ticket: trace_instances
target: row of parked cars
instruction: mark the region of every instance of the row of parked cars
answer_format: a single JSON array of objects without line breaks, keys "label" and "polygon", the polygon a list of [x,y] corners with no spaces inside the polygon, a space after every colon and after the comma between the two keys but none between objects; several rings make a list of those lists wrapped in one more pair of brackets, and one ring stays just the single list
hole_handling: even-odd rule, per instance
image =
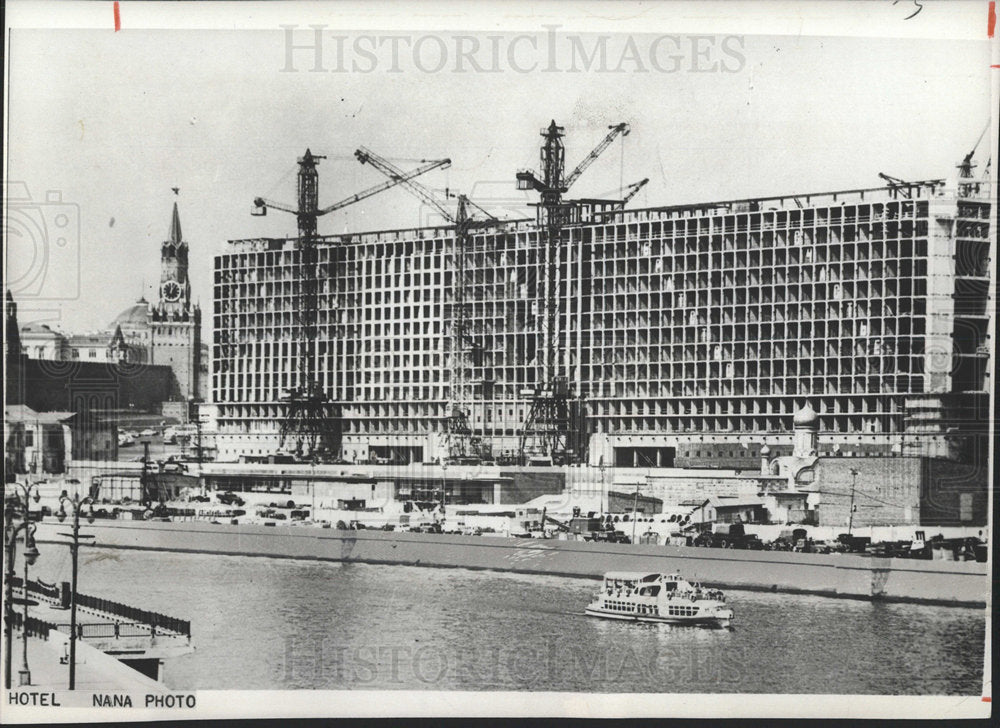
[{"label": "row of parked cars", "polygon": [[704,531],[692,539],[692,546],[829,554],[834,553],[851,553],[879,557],[925,559],[942,558],[950,560],[973,560],[985,562],[988,550],[986,542],[974,537],[946,539],[941,533],[926,541],[920,533],[915,540],[884,541],[873,543],[871,537],[844,533],[831,540],[814,540],[808,536],[808,530],[804,528],[788,529],[781,532],[777,538],[771,541],[764,541],[755,534],[746,532],[743,523],[730,524],[717,524],[714,531]]}]

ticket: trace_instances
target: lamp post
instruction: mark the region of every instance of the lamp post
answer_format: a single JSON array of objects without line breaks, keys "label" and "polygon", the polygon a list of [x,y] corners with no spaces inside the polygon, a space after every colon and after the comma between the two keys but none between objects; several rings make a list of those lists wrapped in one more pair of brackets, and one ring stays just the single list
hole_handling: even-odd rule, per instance
[{"label": "lamp post", "polygon": [[142,441],[143,448],[144,452],[142,462],[142,469],[140,477],[141,497],[141,503],[144,507],[151,508],[153,499],[151,494],[150,481],[150,475],[148,469],[150,459],[150,455],[149,451],[150,441],[147,439]]},{"label": "lamp post", "polygon": [[848,535],[852,535],[853,519],[855,509],[855,505],[854,501],[855,499],[856,479],[859,472],[856,468],[852,468],[850,472],[852,476],[852,482],[850,498],[849,518]]},{"label": "lamp post", "polygon": [[[14,615],[12,592],[17,539],[20,532],[24,531],[24,610],[22,666],[19,671],[20,686],[30,685],[31,678],[27,657],[27,639],[28,602],[27,593],[28,567],[36,562],[39,554],[34,539],[35,525],[29,522],[30,499],[38,501],[40,497],[36,484],[12,483],[20,493],[16,493],[13,501],[5,502],[5,550],[6,560],[5,583],[5,687],[11,689],[13,623]],[[14,522],[20,516],[20,523]]]},{"label": "lamp post", "polygon": [[440,503],[440,507],[442,514],[444,513],[446,500],[447,482],[447,473],[448,467],[447,463],[442,463],[442,479]]},{"label": "lamp post", "polygon": [[66,508],[68,504],[72,509],[72,534],[60,533],[59,535],[71,537],[72,541],[68,544],[71,552],[72,568],[71,572],[70,623],[69,690],[75,690],[75,677],[77,629],[76,618],[79,543],[81,538],[92,538],[92,535],[80,535],[79,530],[79,520],[82,507],[88,506],[87,516],[88,522],[93,523],[94,515],[92,506],[93,501],[89,496],[81,498],[79,493],[75,493],[73,497],[69,497],[64,490],[60,497],[60,509],[56,515],[59,521],[64,522],[67,516]]},{"label": "lamp post", "polygon": [[603,520],[605,510],[605,492],[606,488],[605,481],[605,466],[604,457],[602,454],[599,461],[600,479],[600,508]]},{"label": "lamp post", "polygon": [[633,523],[632,528],[632,536],[631,543],[635,544],[636,525],[637,509],[638,505],[639,491],[639,482],[637,479],[636,484],[636,488],[633,507],[632,518]]}]

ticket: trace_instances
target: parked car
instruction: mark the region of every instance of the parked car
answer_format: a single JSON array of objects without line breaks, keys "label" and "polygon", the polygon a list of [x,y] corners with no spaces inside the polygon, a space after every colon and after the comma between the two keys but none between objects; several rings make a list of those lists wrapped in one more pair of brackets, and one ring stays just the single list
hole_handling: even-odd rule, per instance
[{"label": "parked car", "polygon": [[837,539],[845,548],[847,552],[856,553],[864,553],[871,542],[871,538],[866,536],[855,536],[851,534],[842,533],[838,535]]},{"label": "parked car", "polygon": [[154,430],[150,428],[145,428],[147,429],[142,430],[140,434],[141,437],[153,437],[157,434]]},{"label": "parked car", "polygon": [[218,501],[225,505],[229,505],[244,506],[246,501],[234,493],[228,491],[224,491],[217,494]]}]

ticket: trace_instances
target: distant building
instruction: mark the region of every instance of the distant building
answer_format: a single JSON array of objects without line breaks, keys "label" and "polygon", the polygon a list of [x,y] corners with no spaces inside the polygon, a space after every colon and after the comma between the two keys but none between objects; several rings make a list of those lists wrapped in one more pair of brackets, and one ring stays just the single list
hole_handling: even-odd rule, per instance
[{"label": "distant building", "polygon": [[82,334],[65,334],[45,324],[28,324],[20,329],[21,349],[30,359],[38,360],[169,366],[177,379],[177,400],[185,402],[191,397],[204,399],[206,395],[207,347],[201,343],[201,311],[198,305],[192,303],[188,269],[188,243],[183,240],[178,208],[175,202],[168,237],[161,245],[161,277],[158,302],[152,305],[142,297],[126,308],[101,331]]},{"label": "distant building", "polygon": [[37,475],[56,475],[66,473],[73,460],[114,460],[117,456],[117,433],[114,424],[102,418],[92,417],[87,419],[72,411],[36,411],[23,404],[4,405],[5,481],[10,483],[19,475],[31,473]]}]

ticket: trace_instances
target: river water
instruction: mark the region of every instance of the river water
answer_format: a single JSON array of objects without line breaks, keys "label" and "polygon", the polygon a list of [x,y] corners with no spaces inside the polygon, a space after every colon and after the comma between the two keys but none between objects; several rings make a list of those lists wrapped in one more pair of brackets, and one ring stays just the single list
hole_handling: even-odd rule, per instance
[{"label": "river water", "polygon": [[[173,689],[319,689],[540,690],[591,692],[653,692],[931,694],[981,694],[986,611],[728,590],[727,595],[736,617],[733,631],[623,623],[586,617],[582,612],[599,585],[593,580],[476,571],[103,549],[94,549],[82,553],[79,591],[192,621],[194,653],[165,661],[162,680]],[[40,559],[32,577],[50,581],[69,580],[65,559]]]}]

